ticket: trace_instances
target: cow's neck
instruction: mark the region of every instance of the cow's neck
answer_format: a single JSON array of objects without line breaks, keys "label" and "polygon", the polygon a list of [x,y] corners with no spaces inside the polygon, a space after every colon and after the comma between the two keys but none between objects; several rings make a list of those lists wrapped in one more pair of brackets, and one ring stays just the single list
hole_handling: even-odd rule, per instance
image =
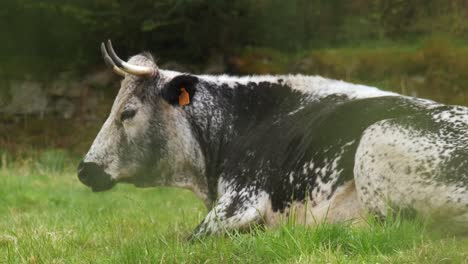
[{"label": "cow's neck", "polygon": [[264,82],[259,83],[250,83],[232,88],[227,85],[208,83],[201,83],[201,89],[197,90],[198,96],[191,107],[187,108],[187,111],[195,136],[199,142],[205,159],[205,166],[207,187],[209,200],[215,201],[217,197],[217,192],[218,182],[223,170],[223,164],[230,161],[226,159],[230,150],[230,144],[238,137],[242,135],[255,126],[257,122],[271,118],[279,111],[281,111],[280,107],[283,103],[285,98],[290,98],[293,93],[290,88],[278,83]]}]

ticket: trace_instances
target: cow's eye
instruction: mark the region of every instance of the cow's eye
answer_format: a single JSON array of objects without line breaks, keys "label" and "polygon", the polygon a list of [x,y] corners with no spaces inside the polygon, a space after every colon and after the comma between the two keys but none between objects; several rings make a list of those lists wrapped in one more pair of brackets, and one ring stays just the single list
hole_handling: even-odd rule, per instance
[{"label": "cow's eye", "polygon": [[124,121],[132,118],[136,115],[137,111],[138,110],[132,109],[126,109],[128,110],[124,110],[121,114],[120,120],[123,122]]}]

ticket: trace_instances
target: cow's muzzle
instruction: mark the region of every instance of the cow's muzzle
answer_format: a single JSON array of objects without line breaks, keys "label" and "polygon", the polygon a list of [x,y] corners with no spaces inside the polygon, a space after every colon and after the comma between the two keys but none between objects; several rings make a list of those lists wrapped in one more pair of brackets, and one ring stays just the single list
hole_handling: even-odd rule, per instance
[{"label": "cow's muzzle", "polygon": [[85,162],[81,161],[78,167],[78,177],[81,182],[92,189],[93,192],[98,192],[108,190],[112,188],[115,184],[115,181],[111,177],[111,176],[104,171],[103,167],[95,163],[91,162]]}]

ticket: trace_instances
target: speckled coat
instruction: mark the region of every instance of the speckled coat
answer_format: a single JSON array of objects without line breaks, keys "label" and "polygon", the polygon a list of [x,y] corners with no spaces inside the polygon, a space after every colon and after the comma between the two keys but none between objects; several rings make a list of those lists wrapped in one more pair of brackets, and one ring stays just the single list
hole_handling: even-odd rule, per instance
[{"label": "speckled coat", "polygon": [[[239,77],[194,75],[160,70],[157,77],[145,78],[126,75],[109,117],[83,161],[90,177],[82,181],[97,191],[106,190],[118,182],[129,182],[139,186],[171,185],[192,189],[205,203],[210,211],[194,232],[195,236],[244,228],[256,223],[272,226],[292,217],[302,223],[357,221],[367,212],[385,216],[390,209],[409,208],[427,216],[443,213],[448,220],[468,226],[468,108],[442,105],[431,101],[403,96],[369,87],[313,76],[292,75]],[[152,58],[147,55],[137,55],[130,60],[132,64],[156,67]],[[183,87],[190,94],[190,104],[182,106],[177,103]]]}]

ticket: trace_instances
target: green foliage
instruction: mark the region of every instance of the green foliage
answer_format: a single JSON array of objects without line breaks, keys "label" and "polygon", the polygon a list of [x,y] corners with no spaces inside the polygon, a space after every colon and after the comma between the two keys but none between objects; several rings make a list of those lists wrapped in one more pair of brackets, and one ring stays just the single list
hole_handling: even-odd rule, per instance
[{"label": "green foliage", "polygon": [[[5,58],[0,65],[9,65],[2,70],[15,69],[30,69],[34,71],[50,71],[87,66],[100,59],[98,43],[107,38],[115,39],[118,49],[125,57],[144,50],[154,51],[158,57],[197,64],[206,62],[213,54],[230,55],[234,51],[248,47],[265,47],[287,52],[294,52],[312,48],[333,47],[385,39],[401,40],[441,33],[450,34],[455,37],[466,38],[468,27],[466,20],[468,8],[464,0],[380,0],[376,1],[366,0],[350,1],[300,0],[287,1],[271,0],[253,1],[243,0],[238,1],[218,0],[141,0],[137,1],[101,0],[68,1],[48,0],[6,0],[2,5],[0,19],[10,22],[0,24],[1,32],[9,32],[0,45],[0,55]],[[42,67],[34,67],[39,60]]]}]

